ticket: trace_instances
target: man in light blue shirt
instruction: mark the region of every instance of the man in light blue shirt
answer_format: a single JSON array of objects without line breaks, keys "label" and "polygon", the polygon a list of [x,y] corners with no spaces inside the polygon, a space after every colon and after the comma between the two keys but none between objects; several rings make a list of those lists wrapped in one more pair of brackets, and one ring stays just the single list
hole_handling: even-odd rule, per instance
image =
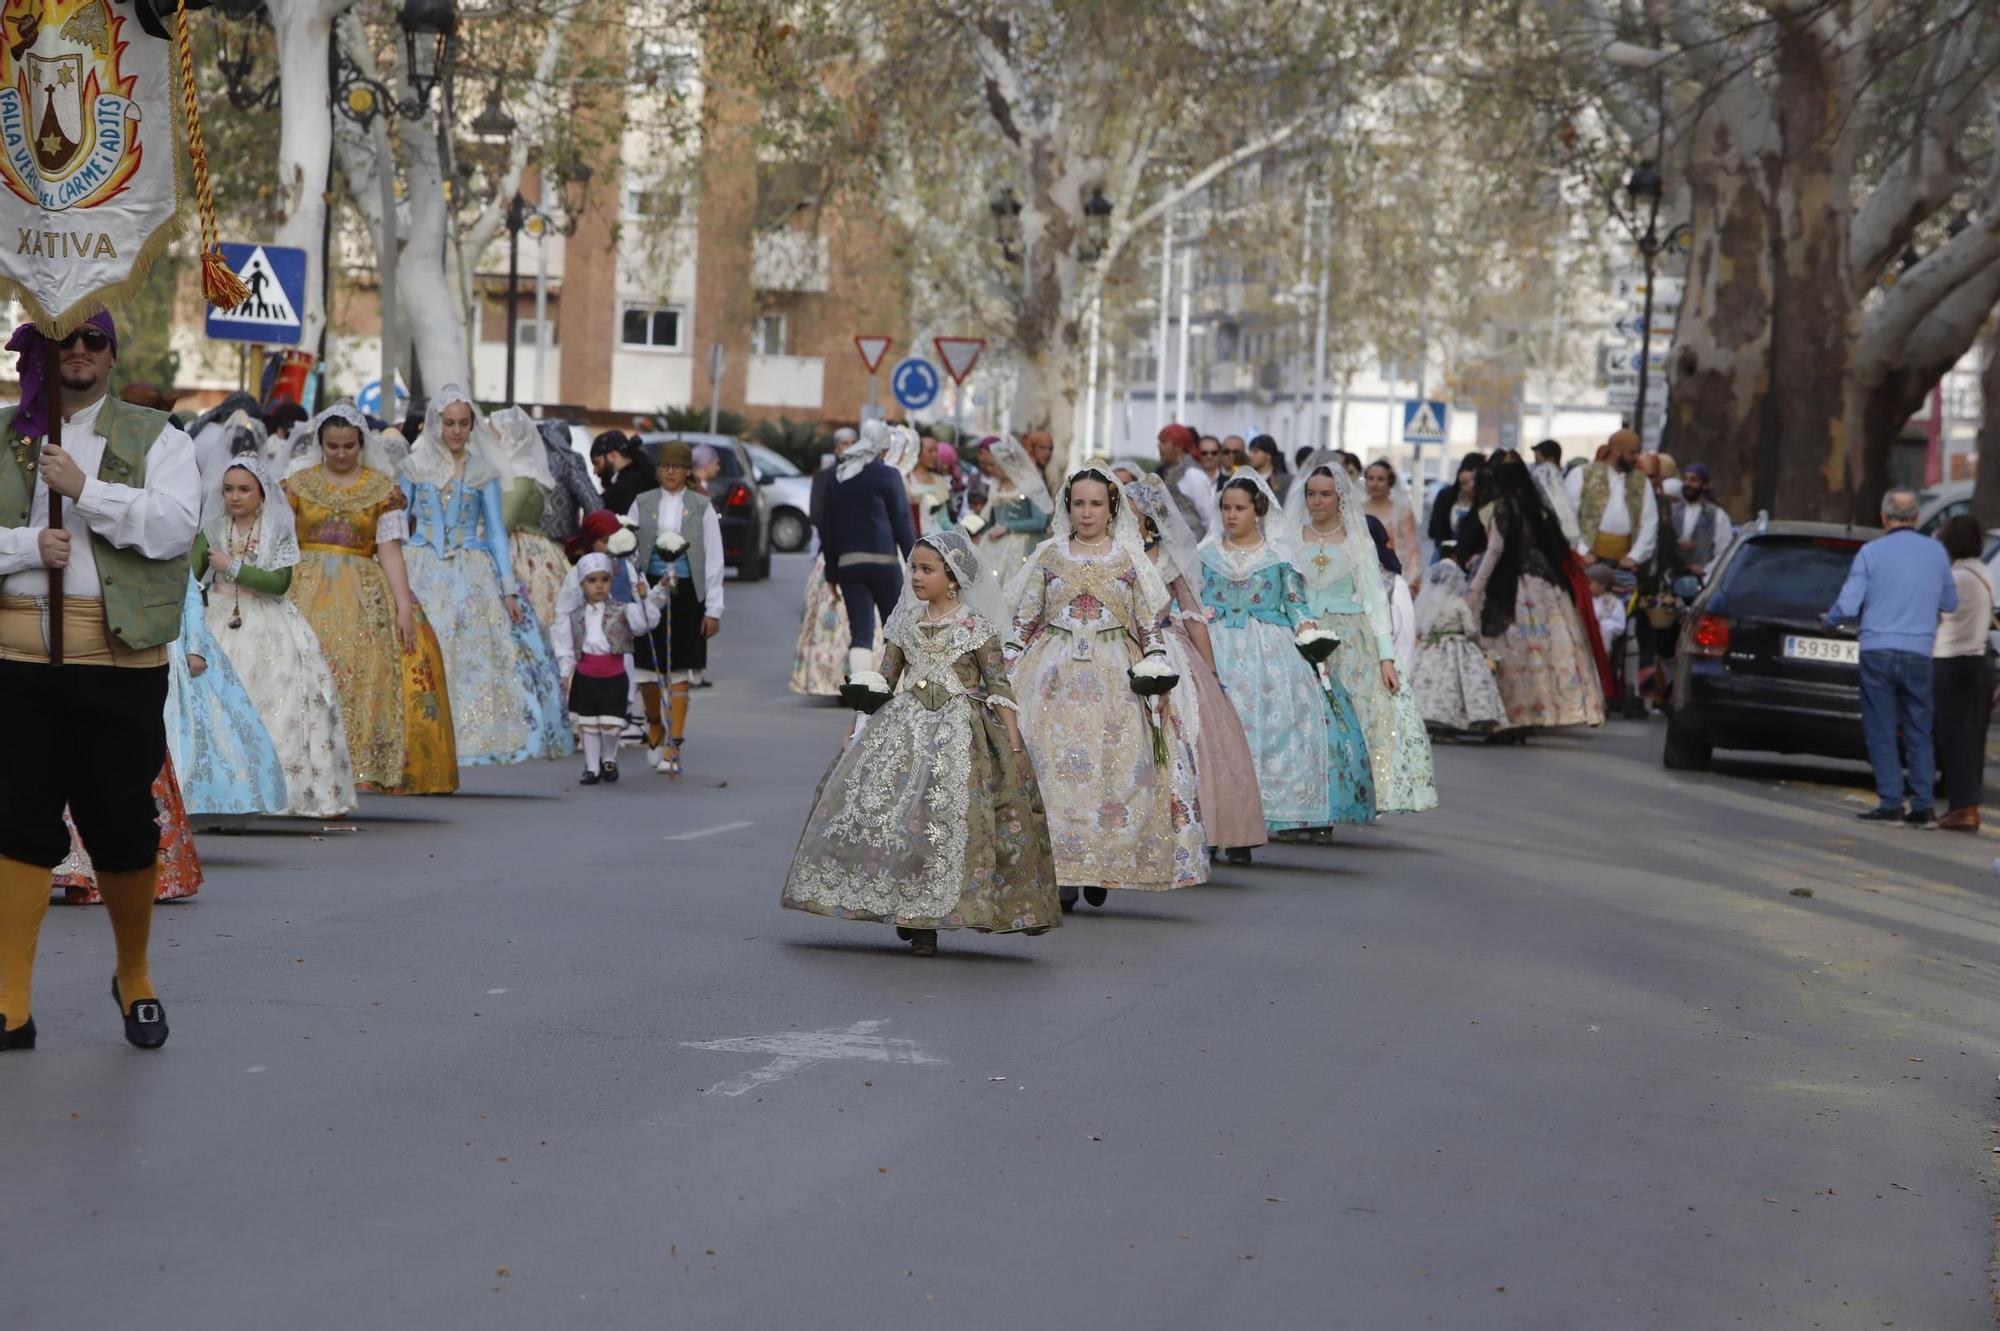
[{"label": "man in light blue shirt", "polygon": [[1958,606],[1948,558],[1942,545],[1917,533],[1918,499],[1913,490],[1898,488],[1883,496],[1881,514],[1885,535],[1859,550],[1837,600],[1822,618],[1829,628],[1859,620],[1860,697],[1864,735],[1878,794],[1878,808],[1856,815],[1864,822],[1903,822],[1918,829],[1934,827],[1933,788],[1937,770],[1933,746],[1932,651],[1941,615]]}]

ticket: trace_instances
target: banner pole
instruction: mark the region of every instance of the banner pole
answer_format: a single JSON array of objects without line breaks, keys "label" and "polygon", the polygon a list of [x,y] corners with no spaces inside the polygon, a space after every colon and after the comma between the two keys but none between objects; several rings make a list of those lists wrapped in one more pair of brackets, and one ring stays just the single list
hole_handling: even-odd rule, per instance
[{"label": "banner pole", "polygon": [[[62,394],[60,376],[61,348],[54,340],[45,340],[47,364],[44,380],[44,395],[48,417],[46,441],[58,448],[62,447],[63,433]],[[47,603],[49,618],[46,637],[51,667],[63,665],[64,647],[64,569],[47,567]],[[51,486],[48,491],[48,530],[61,531],[63,524],[63,498]]]}]

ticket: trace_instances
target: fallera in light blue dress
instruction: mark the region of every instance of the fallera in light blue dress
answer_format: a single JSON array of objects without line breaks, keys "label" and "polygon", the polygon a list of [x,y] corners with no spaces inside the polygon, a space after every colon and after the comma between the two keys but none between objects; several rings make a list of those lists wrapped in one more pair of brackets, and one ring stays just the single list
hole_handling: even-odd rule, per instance
[{"label": "fallera in light blue dress", "polygon": [[573,745],[553,653],[546,633],[523,594],[524,620],[514,625],[501,598],[518,587],[503,517],[501,484],[497,479],[475,487],[456,482],[441,485],[404,477],[400,482],[408,502],[409,538],[403,548],[411,591],[433,625],[444,657],[459,763],[466,766],[508,764],[568,755]]},{"label": "fallera in light blue dress", "polygon": [[[192,814],[263,814],[284,811],[290,803],[283,765],[265,725],[228,656],[206,626],[201,588],[189,577],[180,636],[168,649],[169,679],[165,716],[169,750],[186,809]],[[188,657],[199,656],[207,665],[200,677],[190,674]]]},{"label": "fallera in light blue dress", "polygon": [[1299,621],[1307,617],[1302,575],[1266,547],[1240,553],[1210,542],[1202,547],[1202,601],[1210,615],[1210,635],[1218,673],[1241,718],[1255,763],[1268,827],[1275,832],[1372,822],[1376,813],[1373,784],[1363,730],[1352,703],[1336,677],[1323,684],[1293,642]]},{"label": "fallera in light blue dress", "polygon": [[1297,557],[1303,581],[1304,615],[1319,627],[1337,632],[1344,642],[1327,664],[1327,671],[1339,681],[1363,722],[1379,813],[1423,811],[1437,805],[1431,748],[1420,706],[1409,684],[1392,694],[1381,676],[1381,662],[1395,659],[1386,593],[1378,595],[1358,578],[1374,579],[1378,589],[1383,579],[1377,562],[1357,572],[1343,543],[1303,542]]}]

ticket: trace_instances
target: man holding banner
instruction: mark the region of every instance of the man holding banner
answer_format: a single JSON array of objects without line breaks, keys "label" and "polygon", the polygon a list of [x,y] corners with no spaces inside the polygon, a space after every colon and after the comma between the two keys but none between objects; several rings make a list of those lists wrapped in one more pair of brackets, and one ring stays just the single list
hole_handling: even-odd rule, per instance
[{"label": "man holding banner", "polygon": [[[52,871],[69,852],[66,806],[95,867],[118,947],[113,989],[133,1045],[155,1049],[167,1039],[166,1019],[148,974],[147,951],[156,881],[159,833],[151,787],[166,757],[167,646],[179,633],[189,551],[198,532],[201,488],[192,440],[160,412],[123,403],[107,394],[117,343],[112,316],[101,312],[58,345],[25,324],[7,345],[18,353],[24,407],[0,412],[0,670],[0,695],[7,707],[11,758],[0,766],[0,1050],[32,1047],[31,979],[39,927],[49,906]],[[48,398],[43,376],[57,375],[64,423],[58,446],[40,412]],[[50,605],[51,579],[64,582],[60,607]],[[60,524],[49,522],[51,495],[63,501]]]},{"label": "man holding banner", "polygon": [[159,413],[108,396],[118,331],[107,309],[135,290],[176,232],[180,198],[175,111],[178,97],[200,224],[203,291],[212,304],[231,309],[247,295],[219,252],[195,89],[175,72],[192,68],[185,12],[176,13],[171,35],[148,0],[133,8],[97,0],[9,0],[0,48],[0,235],[19,238],[12,250],[0,244],[0,295],[16,295],[31,318],[7,344],[17,354],[22,406],[0,413],[0,702],[4,702],[10,752],[0,767],[0,1051],[33,1049],[32,974],[39,930],[49,904],[51,871],[69,851],[65,808],[96,868],[118,947],[112,989],[132,1045],[156,1050],[169,1033],[147,962],[159,840],[151,788],[165,761],[166,651],[177,636],[202,498],[192,441]]}]

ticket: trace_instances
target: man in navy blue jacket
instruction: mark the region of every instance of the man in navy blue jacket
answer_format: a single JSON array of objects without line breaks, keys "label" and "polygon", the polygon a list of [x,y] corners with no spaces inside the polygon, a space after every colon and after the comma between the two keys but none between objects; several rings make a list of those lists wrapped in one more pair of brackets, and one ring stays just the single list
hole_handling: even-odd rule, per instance
[{"label": "man in navy blue jacket", "polygon": [[899,599],[903,581],[902,564],[914,546],[915,536],[909,501],[899,472],[880,460],[887,444],[887,427],[878,420],[863,425],[859,438],[838,457],[817,516],[826,576],[838,589],[850,622],[849,673],[872,669],[877,614],[885,624]]}]

